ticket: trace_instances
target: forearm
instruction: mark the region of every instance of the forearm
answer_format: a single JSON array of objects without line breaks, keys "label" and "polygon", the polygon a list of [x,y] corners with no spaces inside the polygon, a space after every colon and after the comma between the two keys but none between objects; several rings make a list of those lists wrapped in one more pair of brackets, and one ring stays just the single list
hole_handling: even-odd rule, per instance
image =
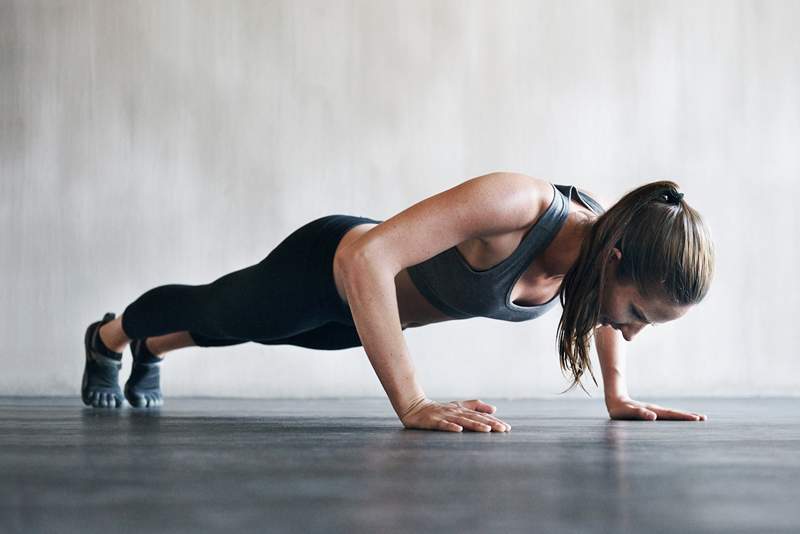
[{"label": "forearm", "polygon": [[609,326],[600,326],[596,328],[594,336],[596,349],[602,372],[605,402],[607,402],[629,397],[625,376],[626,343],[620,332]]},{"label": "forearm", "polygon": [[426,397],[416,378],[416,374],[403,333],[399,313],[394,277],[391,270],[363,259],[352,259],[339,266],[343,275],[345,290],[355,326],[369,360],[395,411],[400,418],[411,408]]}]

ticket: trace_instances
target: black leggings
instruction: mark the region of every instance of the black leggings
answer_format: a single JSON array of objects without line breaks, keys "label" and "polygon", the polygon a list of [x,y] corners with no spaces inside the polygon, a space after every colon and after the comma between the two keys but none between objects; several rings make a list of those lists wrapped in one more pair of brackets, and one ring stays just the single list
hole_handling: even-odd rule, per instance
[{"label": "black leggings", "polygon": [[234,345],[252,341],[267,345],[285,344],[324,350],[334,350],[362,346],[348,306],[339,296],[333,278],[333,255],[340,240],[349,229],[359,224],[383,222],[371,218],[337,214],[317,218],[294,231],[281,242],[259,263],[227,274],[210,283],[201,285],[168,284],[150,289],[126,307],[122,316],[122,328],[129,338],[142,339],[186,330],[197,345],[205,347]]}]

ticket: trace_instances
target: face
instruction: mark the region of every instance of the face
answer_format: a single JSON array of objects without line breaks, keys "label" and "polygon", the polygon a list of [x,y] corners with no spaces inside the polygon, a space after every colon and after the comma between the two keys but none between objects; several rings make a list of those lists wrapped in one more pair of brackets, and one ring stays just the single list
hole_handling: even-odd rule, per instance
[{"label": "face", "polygon": [[621,332],[626,341],[631,341],[641,329],[650,324],[656,325],[677,319],[685,314],[691,306],[682,306],[666,303],[659,299],[644,299],[633,283],[620,283],[617,277],[617,271],[621,257],[621,252],[614,247],[606,272],[604,293],[601,297],[599,321],[601,325],[607,325]]}]

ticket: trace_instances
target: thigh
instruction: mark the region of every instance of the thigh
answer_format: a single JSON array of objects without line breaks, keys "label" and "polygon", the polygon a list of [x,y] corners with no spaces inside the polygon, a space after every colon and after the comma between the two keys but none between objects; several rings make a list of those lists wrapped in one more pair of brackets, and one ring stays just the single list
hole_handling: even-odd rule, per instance
[{"label": "thigh", "polygon": [[251,340],[269,338],[283,338],[317,327],[329,320],[321,304],[321,295],[325,290],[326,281],[317,270],[310,269],[310,264],[324,220],[315,219],[292,232],[270,251],[268,255],[258,263],[224,275],[206,285],[204,302],[208,302],[207,314],[212,314],[217,322],[226,327],[210,337]]},{"label": "thigh", "polygon": [[258,340],[254,340],[255,342],[266,345],[292,345],[321,350],[337,350],[362,346],[360,338],[355,327],[334,322],[329,322],[313,329],[291,336],[278,339]]},{"label": "thigh", "polygon": [[[207,285],[208,302],[213,303],[213,312],[219,323],[226,324],[219,337],[246,340],[283,340],[323,326],[332,321],[345,322],[349,319],[346,308],[336,291],[333,275],[333,257],[337,245],[347,230],[358,224],[376,220],[363,217],[336,214],[318,218],[300,227],[284,239],[259,263],[225,275]],[[301,337],[310,343],[327,344],[324,340],[318,343],[310,337]],[[346,342],[354,346],[352,332]],[[337,329],[333,327],[323,331]]]},{"label": "thigh", "polygon": [[237,345],[249,342],[250,340],[237,339],[231,338],[215,338],[206,336],[193,331],[188,331],[188,333],[194,342],[196,346],[203,347],[216,347]]},{"label": "thigh", "polygon": [[329,322],[318,327],[288,337],[271,339],[253,340],[226,338],[215,338],[204,336],[195,332],[188,332],[198,347],[217,347],[237,345],[252,341],[264,345],[291,345],[322,350],[337,350],[362,346],[357,330],[353,327],[333,322]]}]

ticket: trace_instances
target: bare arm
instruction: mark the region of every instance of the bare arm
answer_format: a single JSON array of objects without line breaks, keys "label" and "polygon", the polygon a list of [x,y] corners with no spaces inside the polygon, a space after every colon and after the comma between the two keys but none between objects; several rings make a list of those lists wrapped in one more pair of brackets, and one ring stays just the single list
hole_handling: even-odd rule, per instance
[{"label": "bare arm", "polygon": [[362,257],[357,257],[338,265],[342,272],[345,289],[355,325],[366,353],[396,413],[400,419],[418,402],[426,398],[424,391],[417,381],[413,364],[403,333],[400,318],[393,273],[378,264],[369,262]]},{"label": "bare arm", "polygon": [[598,326],[595,331],[594,338],[603,377],[605,402],[609,415],[612,419],[642,419],[646,420],[665,419],[702,421],[708,419],[705,415],[697,413],[666,408],[660,405],[636,401],[630,398],[626,384],[625,375],[626,343],[621,333],[609,326]]},{"label": "bare arm", "polygon": [[493,413],[494,408],[476,399],[444,407],[428,399],[416,379],[414,367],[403,335],[394,280],[397,274],[408,266],[417,264],[471,237],[518,230],[535,220],[546,207],[553,195],[549,182],[513,173],[491,173],[464,182],[452,188],[417,203],[368,231],[339,254],[336,260],[355,325],[366,353],[396,413],[403,423],[419,428],[459,431],[463,428],[478,429],[481,420],[491,426],[508,428],[495,418],[475,412]]},{"label": "bare arm", "polygon": [[629,396],[625,377],[625,368],[626,348],[624,339],[620,332],[609,326],[598,326],[595,331],[594,338],[602,373],[605,401],[607,405],[618,400]]},{"label": "bare arm", "polygon": [[477,399],[439,403],[428,398],[416,379],[414,366],[402,332],[393,273],[377,262],[372,262],[364,257],[351,258],[340,265],[353,319],[364,349],[398,417],[406,428],[430,429],[460,432],[464,429],[479,431],[509,431],[511,426],[491,415],[496,408]]}]

